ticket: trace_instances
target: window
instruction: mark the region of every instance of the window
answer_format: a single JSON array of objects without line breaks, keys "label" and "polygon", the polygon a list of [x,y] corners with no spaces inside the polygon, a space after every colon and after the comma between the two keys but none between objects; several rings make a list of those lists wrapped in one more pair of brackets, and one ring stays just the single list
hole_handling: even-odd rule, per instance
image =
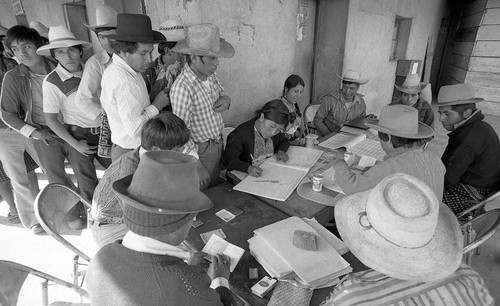
[{"label": "window", "polygon": [[390,60],[398,60],[405,59],[409,38],[411,28],[412,18],[405,18],[398,16],[396,16],[394,24],[394,29],[391,48]]}]

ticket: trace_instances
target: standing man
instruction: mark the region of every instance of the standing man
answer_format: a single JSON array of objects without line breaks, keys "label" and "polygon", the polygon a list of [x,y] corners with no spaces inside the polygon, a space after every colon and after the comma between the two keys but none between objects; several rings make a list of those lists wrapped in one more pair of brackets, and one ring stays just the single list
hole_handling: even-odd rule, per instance
[{"label": "standing man", "polygon": [[148,68],[151,61],[151,54],[153,50],[153,44],[165,41],[163,34],[152,30],[150,17],[140,14],[118,14],[117,21],[117,33],[107,36],[113,40],[112,47],[116,55],[113,58],[113,63],[104,71],[101,84],[102,88],[101,101],[109,120],[113,144],[112,153],[112,160],[115,161],[119,156],[140,146],[141,142],[140,133],[143,124],[150,118],[158,114],[161,109],[167,105],[168,101],[167,95],[162,91],[151,104],[150,102],[145,82],[141,74]]},{"label": "standing man", "polygon": [[320,106],[314,118],[313,122],[317,129],[321,137],[334,133],[338,133],[344,124],[347,122],[358,118],[365,117],[366,113],[366,105],[362,95],[357,93],[360,86],[367,83],[368,79],[361,78],[361,74],[359,72],[352,70],[347,70],[343,77],[339,76],[342,82],[342,88],[335,92],[324,95],[319,101]]},{"label": "standing man", "polygon": [[484,99],[474,97],[473,88],[466,83],[441,87],[438,96],[438,101],[440,120],[444,128],[450,132],[448,144],[442,156],[442,160],[446,168],[444,183],[444,190],[443,201],[456,215],[483,199],[493,192],[498,189],[500,157],[500,145],[498,136],[491,126],[483,121],[484,117],[480,110],[476,109],[476,104]]},{"label": "standing man", "polygon": [[185,67],[171,88],[170,95],[173,112],[185,121],[191,132],[191,138],[198,146],[200,161],[210,175],[210,186],[217,184],[219,180],[221,159],[223,147],[222,132],[224,125],[221,113],[230,108],[231,100],[229,96],[224,95],[224,90],[215,72],[219,63],[219,57],[230,58],[236,53],[231,45],[221,38],[218,27],[212,24],[201,24],[188,27],[186,39],[177,44],[172,51],[189,55]]}]

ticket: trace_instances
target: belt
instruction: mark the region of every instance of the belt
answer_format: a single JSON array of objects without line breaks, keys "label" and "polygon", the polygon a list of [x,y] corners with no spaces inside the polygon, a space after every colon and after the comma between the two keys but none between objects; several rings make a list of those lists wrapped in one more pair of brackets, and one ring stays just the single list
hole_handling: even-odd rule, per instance
[{"label": "belt", "polygon": [[74,132],[80,130],[78,131],[89,132],[94,135],[98,135],[100,132],[100,128],[99,126],[97,127],[84,128],[76,125],[68,125],[70,130]]},{"label": "belt", "polygon": [[199,142],[194,142],[198,144],[201,143],[210,143],[219,144],[223,143],[223,139],[222,135],[218,135],[220,136],[217,138],[212,138],[205,141]]}]

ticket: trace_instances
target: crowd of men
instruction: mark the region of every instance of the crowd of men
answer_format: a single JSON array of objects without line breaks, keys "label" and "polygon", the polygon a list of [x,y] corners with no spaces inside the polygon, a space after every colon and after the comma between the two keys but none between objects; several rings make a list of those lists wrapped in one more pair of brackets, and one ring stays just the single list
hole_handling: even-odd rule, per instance
[{"label": "crowd of men", "polygon": [[[118,304],[123,305],[235,305],[229,285],[229,257],[214,255],[207,272],[198,266],[203,254],[194,253],[182,244],[198,212],[210,209],[214,204],[201,191],[219,183],[223,150],[223,113],[230,108],[231,102],[215,72],[221,58],[230,58],[236,53],[232,45],[220,37],[219,28],[212,24],[201,24],[185,27],[179,22],[171,20],[161,24],[159,31],[153,30],[150,17],[138,14],[117,14],[110,6],[97,7],[95,25],[85,25],[96,34],[103,49],[82,63],[83,51],[91,47],[89,42],[79,40],[64,26],[50,27],[45,40],[35,28],[17,25],[1,33],[5,47],[18,62],[1,56],[0,137],[0,158],[8,186],[0,191],[11,189],[14,205],[9,204],[13,222],[20,222],[37,235],[45,232],[35,217],[33,205],[38,189],[31,164],[40,165],[50,182],[64,184],[78,191],[93,206],[88,220],[96,243],[101,248],[89,267],[87,284],[94,305]],[[357,89],[368,82],[358,71],[348,70],[341,78],[342,89],[323,96],[313,122],[321,136],[338,133],[346,122],[359,118],[369,118],[367,125],[377,131],[382,147],[387,154],[384,160],[361,174],[352,171],[341,152],[334,161],[337,182],[348,196],[335,207],[335,221],[342,237],[351,251],[371,270],[351,275],[335,288],[323,305],[347,305],[356,298],[369,304],[383,295],[372,288],[383,288],[386,303],[431,301],[438,296],[444,304],[491,305],[493,301],[479,275],[466,265],[460,265],[463,244],[456,215],[499,189],[500,144],[496,133],[478,110],[472,87],[465,84],[443,86],[438,94],[439,119],[449,134],[449,142],[441,159],[425,148],[434,135],[434,117],[430,104],[419,96],[425,87],[417,74],[410,75],[398,89],[402,96],[383,108],[379,117],[366,114],[366,104]],[[70,227],[78,229],[86,226],[86,211],[78,206],[71,212]],[[64,160],[69,161],[77,180],[77,188],[65,173]],[[107,169],[101,179],[97,179],[94,159]],[[152,62],[153,44],[158,44],[159,57]],[[460,292],[459,300],[452,292]]]}]

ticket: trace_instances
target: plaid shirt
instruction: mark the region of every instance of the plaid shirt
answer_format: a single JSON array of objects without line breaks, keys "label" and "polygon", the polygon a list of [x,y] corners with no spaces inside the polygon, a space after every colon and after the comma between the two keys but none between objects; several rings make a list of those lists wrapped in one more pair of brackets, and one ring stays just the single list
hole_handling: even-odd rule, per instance
[{"label": "plaid shirt", "polygon": [[210,139],[219,139],[224,125],[222,115],[213,110],[213,105],[223,93],[223,88],[218,78],[215,73],[209,76],[208,79],[210,89],[207,88],[191,69],[187,63],[181,73],[175,81],[170,91],[170,96],[173,113],[184,120],[191,133],[191,139],[195,142],[204,142]]}]

